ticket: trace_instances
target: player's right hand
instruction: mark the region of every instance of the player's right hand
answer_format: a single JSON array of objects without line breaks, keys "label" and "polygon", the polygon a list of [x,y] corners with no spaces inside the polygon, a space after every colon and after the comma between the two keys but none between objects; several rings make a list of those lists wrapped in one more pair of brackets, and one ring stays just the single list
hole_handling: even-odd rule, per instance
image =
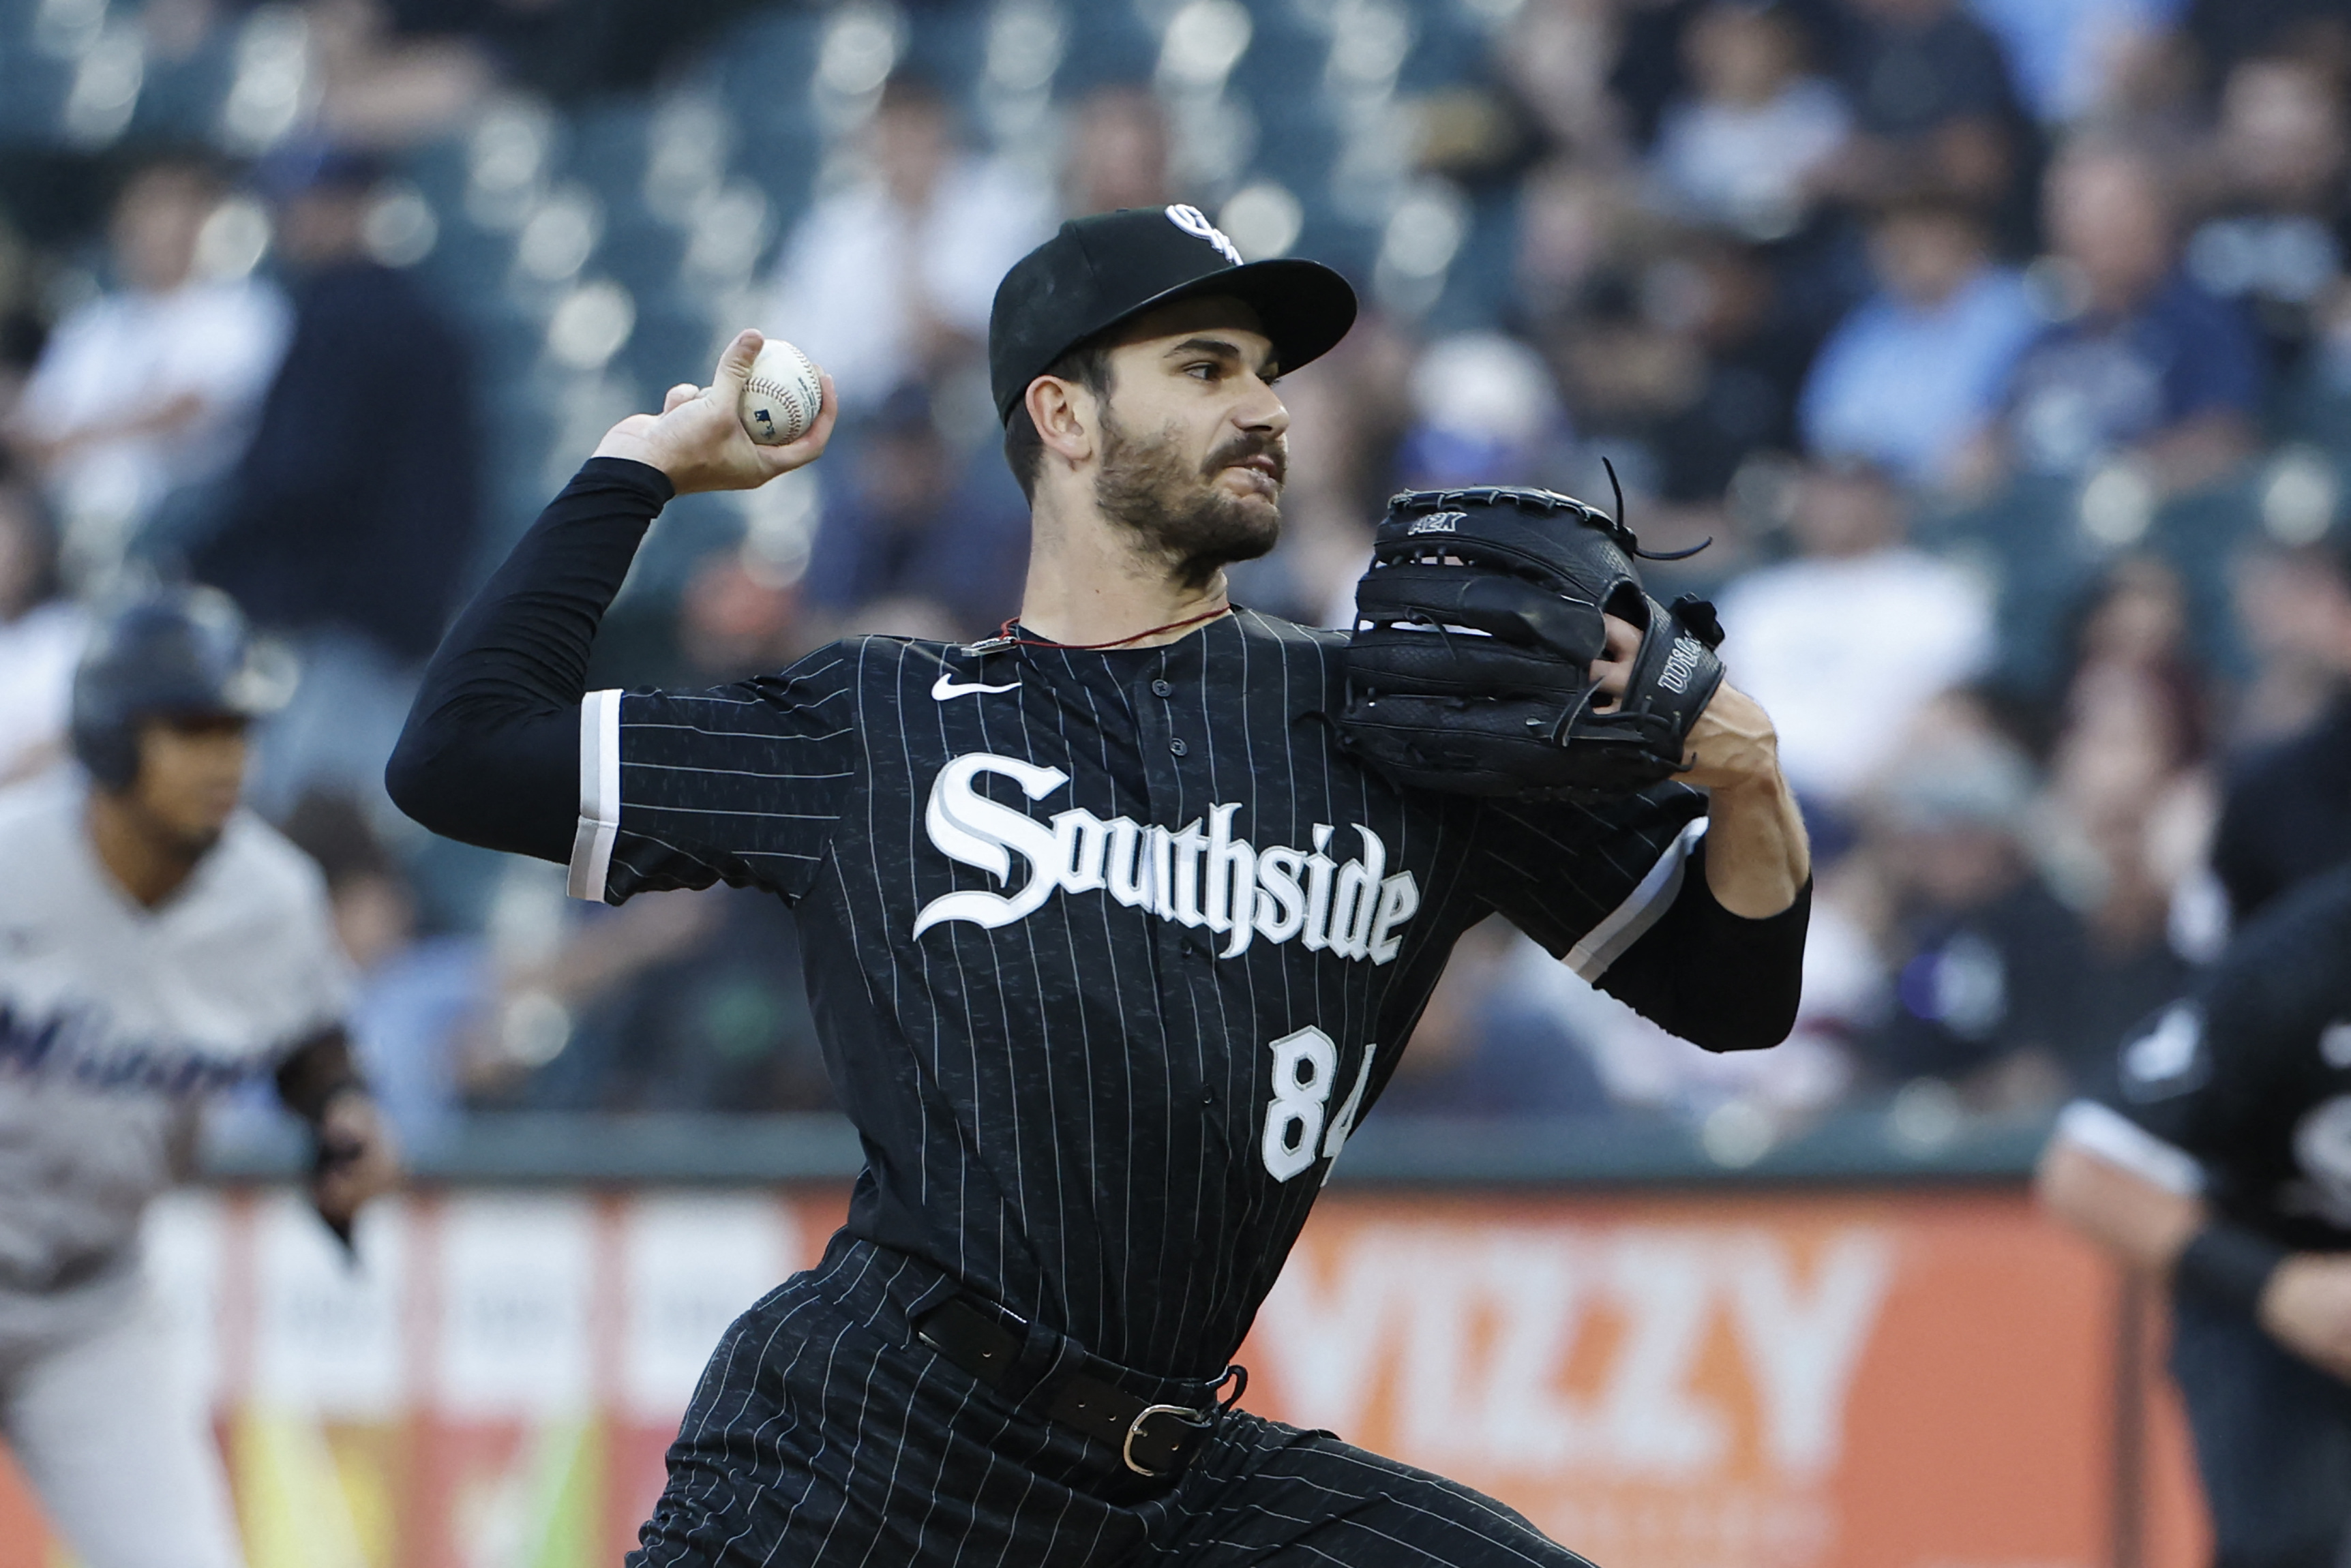
[{"label": "player's right hand", "polygon": [[2351,1382],[2351,1254],[2296,1253],[2277,1268],[2264,1290],[2258,1307],[2262,1326],[2283,1345],[2341,1379]]},{"label": "player's right hand", "polygon": [[817,459],[825,448],[837,419],[838,401],[830,376],[820,376],[823,404],[814,425],[796,442],[772,447],[752,442],[737,413],[743,388],[765,338],[757,330],[746,329],[736,337],[720,357],[712,385],[702,389],[684,384],[671,388],[660,414],[635,414],[622,420],[609,432],[593,455],[629,458],[662,470],[680,495],[702,491],[752,489]]}]

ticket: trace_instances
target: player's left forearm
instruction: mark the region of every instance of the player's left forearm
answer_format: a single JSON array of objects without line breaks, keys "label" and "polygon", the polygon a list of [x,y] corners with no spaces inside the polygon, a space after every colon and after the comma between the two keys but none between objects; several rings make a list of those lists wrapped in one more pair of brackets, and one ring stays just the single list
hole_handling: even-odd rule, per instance
[{"label": "player's left forearm", "polygon": [[1775,733],[1766,712],[1752,699],[1725,683],[1691,733],[1693,765],[1683,779],[1709,790],[1707,870],[1708,886],[1724,910],[1749,919],[1765,918],[1789,909],[1810,875],[1809,842],[1793,792],[1778,765]]}]

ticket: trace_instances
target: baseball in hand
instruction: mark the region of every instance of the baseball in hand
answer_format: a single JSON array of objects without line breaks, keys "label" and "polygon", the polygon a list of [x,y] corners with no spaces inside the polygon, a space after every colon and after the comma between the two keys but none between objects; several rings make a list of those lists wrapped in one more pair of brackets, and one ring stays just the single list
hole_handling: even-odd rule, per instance
[{"label": "baseball in hand", "polygon": [[768,340],[758,353],[739,401],[739,419],[754,443],[778,446],[797,440],[812,426],[821,409],[822,394],[818,370],[806,354],[791,343],[781,340]]}]

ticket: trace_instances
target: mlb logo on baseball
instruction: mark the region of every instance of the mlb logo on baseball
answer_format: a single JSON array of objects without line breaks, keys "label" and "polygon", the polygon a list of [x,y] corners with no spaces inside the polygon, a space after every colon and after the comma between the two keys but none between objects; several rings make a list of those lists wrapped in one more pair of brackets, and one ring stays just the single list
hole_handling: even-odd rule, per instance
[{"label": "mlb logo on baseball", "polygon": [[787,444],[800,438],[814,424],[822,406],[821,381],[814,364],[802,350],[788,341],[777,340],[765,342],[755,360],[739,400],[739,417],[753,442],[766,445]]}]

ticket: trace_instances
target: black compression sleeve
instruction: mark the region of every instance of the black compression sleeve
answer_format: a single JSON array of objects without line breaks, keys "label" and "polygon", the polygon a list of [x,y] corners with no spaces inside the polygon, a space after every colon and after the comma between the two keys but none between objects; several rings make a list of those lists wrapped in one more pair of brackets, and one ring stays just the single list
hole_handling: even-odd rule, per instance
[{"label": "black compression sleeve", "polygon": [[542,514],[451,629],[432,659],[385,777],[390,797],[405,813],[437,833],[478,845],[562,862],[570,857],[580,807],[580,712],[590,650],[603,613],[623,581],[643,534],[674,491],[665,476],[649,465],[624,459],[591,458]]},{"label": "black compression sleeve", "polygon": [[2286,1248],[2238,1224],[2217,1219],[2207,1222],[2193,1237],[2175,1264],[2174,1280],[2179,1288],[2235,1309],[2249,1317],[2257,1316],[2260,1301],[2272,1277],[2291,1255]]},{"label": "black compression sleeve", "polygon": [[311,1038],[287,1055],[277,1071],[274,1081],[282,1104],[315,1127],[331,1101],[346,1091],[366,1092],[366,1083],[354,1061],[348,1036],[340,1026]]},{"label": "black compression sleeve", "polygon": [[1790,908],[1771,916],[1751,920],[1725,910],[1714,897],[1704,874],[1706,840],[1700,839],[1687,863],[1679,893],[1667,912],[1603,974],[1597,985],[1670,1031],[1712,1051],[1761,1049],[1780,1043],[1792,1028],[1801,994],[1802,965],[1813,889],[1808,878]]}]

